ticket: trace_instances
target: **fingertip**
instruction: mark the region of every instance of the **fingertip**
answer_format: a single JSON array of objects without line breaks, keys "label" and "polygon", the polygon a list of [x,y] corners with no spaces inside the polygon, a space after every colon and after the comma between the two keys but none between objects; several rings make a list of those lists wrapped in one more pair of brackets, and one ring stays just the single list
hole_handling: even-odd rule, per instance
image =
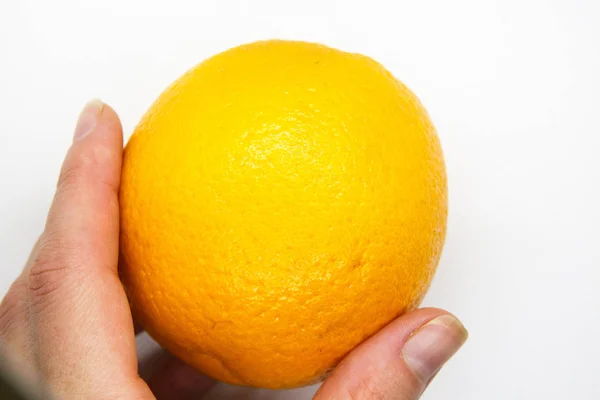
[{"label": "fingertip", "polygon": [[324,383],[316,398],[329,398],[348,393],[358,398],[369,392],[381,393],[385,398],[416,399],[443,365],[462,345],[466,341],[467,335],[466,329],[455,316],[447,311],[436,308],[423,308],[406,314],[396,319],[356,348],[345,358]]},{"label": "fingertip", "polygon": [[112,138],[116,139],[122,145],[122,126],[118,115],[112,107],[99,99],[94,99],[85,104],[79,115],[73,138],[74,144],[89,137],[99,137],[97,136]]},{"label": "fingertip", "polygon": [[449,313],[444,313],[426,322],[416,330],[412,332],[404,344],[402,350],[402,354],[405,364],[420,381],[424,384],[428,384],[429,382],[449,359],[459,350],[466,341],[468,337],[468,333],[465,327],[456,317]]},{"label": "fingertip", "polygon": [[457,317],[444,309],[429,307],[427,308],[421,308],[405,314],[401,316],[382,329],[378,334],[381,334],[387,330],[395,330],[398,335],[408,338],[415,331],[433,319],[446,315],[456,318]]},{"label": "fingertip", "polygon": [[122,144],[122,125],[119,117],[115,110],[108,104],[104,103],[104,107],[102,113],[103,123],[106,124],[107,128],[118,136]]}]

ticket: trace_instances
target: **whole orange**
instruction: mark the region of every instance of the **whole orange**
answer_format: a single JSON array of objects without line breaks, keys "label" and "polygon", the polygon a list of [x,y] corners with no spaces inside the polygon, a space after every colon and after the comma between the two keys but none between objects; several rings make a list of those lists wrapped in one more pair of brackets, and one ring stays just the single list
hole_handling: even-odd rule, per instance
[{"label": "whole orange", "polygon": [[156,341],[184,361],[216,379],[235,384],[274,388],[294,387],[318,381],[352,349],[397,316],[417,307],[430,283],[444,244],[447,210],[447,186],[442,152],[434,126],[416,96],[371,58],[310,43],[286,41],[264,41],[237,47],[208,59],[182,76],[159,97],[138,125],[125,149],[120,198],[122,223],[121,244],[121,274],[135,317]]}]

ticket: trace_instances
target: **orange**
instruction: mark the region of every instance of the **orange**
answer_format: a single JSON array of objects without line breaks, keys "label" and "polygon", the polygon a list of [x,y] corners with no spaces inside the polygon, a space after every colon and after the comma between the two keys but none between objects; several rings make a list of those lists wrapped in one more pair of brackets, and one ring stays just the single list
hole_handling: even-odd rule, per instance
[{"label": "orange", "polygon": [[219,380],[235,384],[272,388],[295,387],[319,381],[352,349],[396,317],[417,307],[430,283],[443,248],[447,211],[447,189],[443,156],[434,126],[417,97],[378,63],[369,58],[310,43],[286,41],[264,41],[237,47],[212,57],[184,74],[160,96],[142,119],[125,148],[120,198],[122,225],[122,277],[135,317],[157,342],[190,365]]}]

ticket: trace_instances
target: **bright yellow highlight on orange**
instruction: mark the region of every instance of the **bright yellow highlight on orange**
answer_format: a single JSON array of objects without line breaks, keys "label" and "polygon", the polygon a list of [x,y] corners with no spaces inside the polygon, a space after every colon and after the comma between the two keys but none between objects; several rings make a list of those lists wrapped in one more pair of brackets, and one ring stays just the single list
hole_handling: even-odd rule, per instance
[{"label": "bright yellow highlight on orange", "polygon": [[229,383],[272,388],[293,387],[318,381],[357,345],[399,315],[417,307],[428,287],[442,251],[447,217],[447,187],[442,150],[432,123],[416,96],[373,59],[311,43],[284,41],[264,41],[238,47],[212,57],[188,72],[164,92],[144,116],[126,147],[120,196],[122,225],[122,277],[136,318],[160,344],[192,366],[217,379]]}]

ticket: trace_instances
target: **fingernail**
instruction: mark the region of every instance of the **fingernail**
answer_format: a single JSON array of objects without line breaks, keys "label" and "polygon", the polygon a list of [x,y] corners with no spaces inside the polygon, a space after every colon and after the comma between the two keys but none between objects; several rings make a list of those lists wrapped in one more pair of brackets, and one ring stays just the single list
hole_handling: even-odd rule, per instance
[{"label": "fingernail", "polygon": [[80,114],[76,127],[74,137],[74,141],[79,140],[83,138],[93,131],[98,122],[99,118],[103,111],[105,105],[101,100],[95,99],[86,104],[84,108]]},{"label": "fingernail", "polygon": [[404,360],[408,366],[422,382],[427,383],[441,368],[460,348],[465,342],[468,336],[467,330],[464,327],[456,318],[450,315],[443,315],[432,320],[417,330],[413,334],[404,345],[403,352]]}]

